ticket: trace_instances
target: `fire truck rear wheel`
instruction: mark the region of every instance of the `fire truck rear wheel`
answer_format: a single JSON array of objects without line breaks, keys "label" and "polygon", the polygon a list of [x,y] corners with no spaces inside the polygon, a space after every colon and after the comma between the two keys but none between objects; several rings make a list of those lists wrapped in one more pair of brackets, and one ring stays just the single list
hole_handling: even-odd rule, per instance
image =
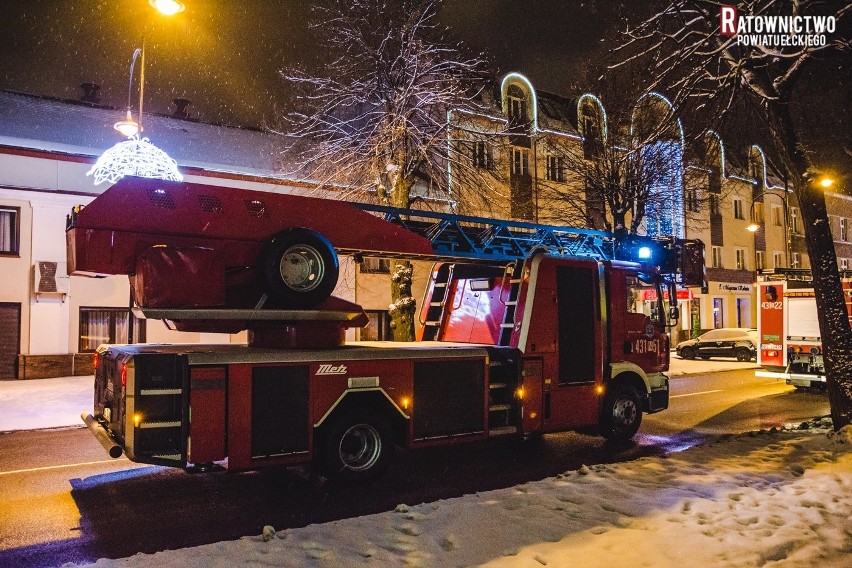
[{"label": "fire truck rear wheel", "polygon": [[640,399],[637,391],[633,386],[625,384],[616,384],[604,399],[601,420],[601,433],[605,438],[616,441],[626,441],[631,439],[639,429],[642,418],[642,408]]},{"label": "fire truck rear wheel", "polygon": [[320,456],[320,464],[326,475],[350,482],[364,482],[371,481],[381,476],[389,466],[394,452],[394,438],[391,424],[384,416],[377,412],[354,411],[342,414],[334,418],[325,431],[321,441]]},{"label": "fire truck rear wheel", "polygon": [[330,296],[336,285],[339,273],[339,264],[337,254],[330,242],[323,236],[317,232],[302,228],[294,228],[278,234],[268,243],[261,254],[259,267],[264,289],[277,305],[284,308],[303,309],[313,307]]}]

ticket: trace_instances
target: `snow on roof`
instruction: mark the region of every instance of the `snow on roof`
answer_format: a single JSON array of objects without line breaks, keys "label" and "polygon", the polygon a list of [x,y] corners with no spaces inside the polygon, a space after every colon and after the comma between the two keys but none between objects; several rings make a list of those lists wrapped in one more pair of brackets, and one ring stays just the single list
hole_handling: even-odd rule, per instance
[{"label": "snow on roof", "polygon": [[[113,123],[124,118],[124,111],[77,102],[4,91],[0,91],[0,145],[18,148],[96,157],[121,140],[121,135],[114,131]],[[145,136],[155,145],[169,154],[180,166],[257,176],[284,178],[280,164],[283,139],[275,134],[254,129],[217,125],[153,114],[144,114],[142,121]]]}]

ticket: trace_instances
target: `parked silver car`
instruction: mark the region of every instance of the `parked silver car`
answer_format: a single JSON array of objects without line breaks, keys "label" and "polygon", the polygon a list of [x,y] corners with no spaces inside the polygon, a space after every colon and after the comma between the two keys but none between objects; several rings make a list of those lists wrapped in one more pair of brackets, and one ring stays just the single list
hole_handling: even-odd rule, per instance
[{"label": "parked silver car", "polygon": [[677,353],[681,358],[688,359],[700,358],[705,359],[716,356],[723,357],[735,357],[739,361],[749,361],[756,357],[757,343],[757,334],[756,330],[744,328],[719,328],[707,332],[694,339],[689,340],[679,343],[676,348]]}]

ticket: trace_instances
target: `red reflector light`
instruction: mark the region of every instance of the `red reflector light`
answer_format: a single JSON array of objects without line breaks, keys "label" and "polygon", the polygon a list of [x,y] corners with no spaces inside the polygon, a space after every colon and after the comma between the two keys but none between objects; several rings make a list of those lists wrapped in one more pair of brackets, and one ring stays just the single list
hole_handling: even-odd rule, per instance
[{"label": "red reflector light", "polygon": [[126,386],[127,374],[127,365],[128,364],[124,363],[121,366],[120,377],[122,386]]},{"label": "red reflector light", "polygon": [[93,359],[93,367],[94,371],[97,371],[99,364],[99,357],[98,353],[95,353]]}]

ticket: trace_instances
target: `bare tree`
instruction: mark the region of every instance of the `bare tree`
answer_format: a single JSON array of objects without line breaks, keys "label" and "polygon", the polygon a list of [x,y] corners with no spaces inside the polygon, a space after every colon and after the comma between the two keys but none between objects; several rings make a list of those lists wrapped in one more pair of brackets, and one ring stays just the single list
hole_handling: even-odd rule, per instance
[{"label": "bare tree", "polygon": [[[294,94],[293,109],[283,117],[282,133],[293,137],[288,157],[295,160],[303,175],[311,175],[323,188],[333,189],[340,198],[363,201],[371,198],[385,205],[404,208],[434,205],[456,209],[462,204],[488,204],[493,191],[493,170],[476,168],[468,144],[450,143],[458,136],[459,126],[451,127],[450,115],[476,110],[476,100],[485,81],[486,65],[482,56],[466,56],[462,45],[447,40],[434,21],[440,0],[341,0],[316,9],[314,29],[321,49],[330,56],[327,64],[317,73],[290,69],[281,73]],[[391,325],[395,340],[413,340],[415,301],[410,297],[412,265],[398,260],[392,275]]]},{"label": "bare tree", "polygon": [[[834,87],[848,80],[849,29],[850,3],[825,0],[749,0],[738,3],[738,16],[715,0],[675,0],[634,28],[627,30],[627,38],[619,49],[622,64],[647,60],[651,71],[649,89],[666,89],[673,93],[676,107],[694,107],[706,117],[723,116],[745,100],[750,113],[761,118],[767,129],[772,150],[788,173],[801,209],[812,270],[833,424],[837,429],[852,422],[852,334],[842,292],[824,196],[816,182],[823,166],[819,154],[831,150],[817,146],[809,131],[808,113],[815,109],[807,89],[815,83]],[[790,29],[765,40],[768,25],[786,25]],[[847,137],[838,146],[849,148],[848,124],[843,135]],[[723,21],[732,22],[737,29],[720,29]]]}]

